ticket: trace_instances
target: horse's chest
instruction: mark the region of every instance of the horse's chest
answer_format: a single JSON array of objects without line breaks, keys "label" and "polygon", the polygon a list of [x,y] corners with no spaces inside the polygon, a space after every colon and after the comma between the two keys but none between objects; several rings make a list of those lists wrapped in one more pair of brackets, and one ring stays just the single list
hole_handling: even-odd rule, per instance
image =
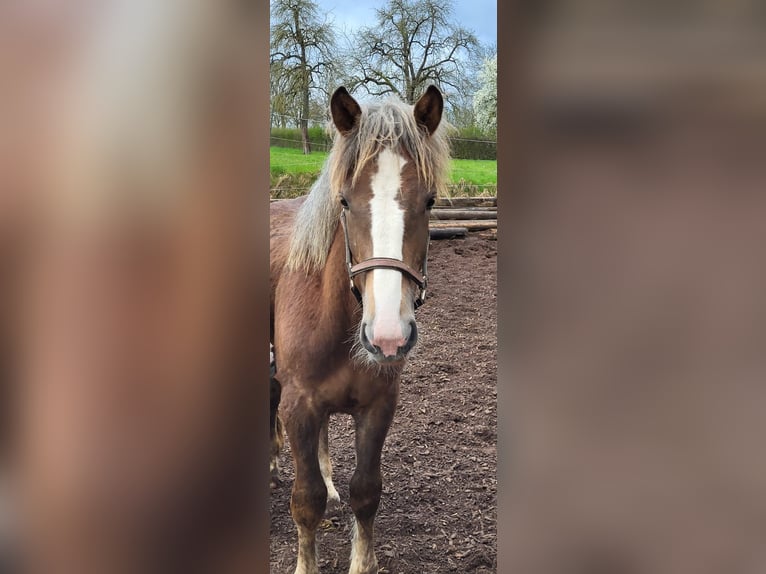
[{"label": "horse's chest", "polygon": [[384,377],[372,376],[368,373],[349,368],[341,368],[326,373],[325,377],[308,381],[291,377],[283,382],[283,397],[292,393],[307,394],[311,396],[314,403],[327,412],[341,412],[353,414],[357,411],[382,400],[388,401],[395,400],[398,393],[399,377],[395,376]]},{"label": "horse's chest", "polygon": [[332,380],[327,381],[318,392],[323,403],[331,410],[353,414],[357,410],[364,408],[382,399],[391,399],[396,397],[398,391],[399,377],[371,377],[368,373],[360,372],[350,369],[345,369]]}]

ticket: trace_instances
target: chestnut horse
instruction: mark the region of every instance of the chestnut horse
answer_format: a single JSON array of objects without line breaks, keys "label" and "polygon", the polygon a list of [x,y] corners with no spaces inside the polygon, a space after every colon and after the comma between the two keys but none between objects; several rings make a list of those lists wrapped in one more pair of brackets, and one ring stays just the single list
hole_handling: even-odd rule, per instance
[{"label": "chestnut horse", "polygon": [[381,451],[397,405],[401,374],[407,355],[418,339],[414,311],[425,295],[429,210],[445,183],[449,162],[449,144],[442,116],[443,100],[439,90],[431,85],[413,107],[395,99],[362,106],[341,86],[330,99],[335,142],[320,176],[307,197],[272,203],[270,229],[271,247],[271,326],[281,398],[280,411],[290,443],[295,470],[290,509],[298,531],[297,574],[318,573],[315,533],[329,500],[339,500],[332,481],[328,445],[328,416],[334,413],[352,414],[355,422],[356,468],[350,483],[350,503],[355,517],[350,565],[350,574],[378,572],[373,543],[373,524],[381,496]]}]

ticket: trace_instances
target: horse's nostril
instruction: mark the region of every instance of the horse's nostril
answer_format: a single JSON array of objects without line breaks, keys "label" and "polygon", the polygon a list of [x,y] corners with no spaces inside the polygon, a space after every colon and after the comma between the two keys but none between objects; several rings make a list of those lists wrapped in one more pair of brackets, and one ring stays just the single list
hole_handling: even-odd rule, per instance
[{"label": "horse's nostril", "polygon": [[414,347],[417,342],[418,338],[418,332],[416,322],[412,319],[409,324],[410,330],[409,335],[405,344],[401,348],[401,353],[407,353]]},{"label": "horse's nostril", "polygon": [[364,348],[371,353],[376,354],[380,352],[380,348],[372,344],[369,339],[367,333],[367,324],[363,323],[360,330],[360,340]]}]

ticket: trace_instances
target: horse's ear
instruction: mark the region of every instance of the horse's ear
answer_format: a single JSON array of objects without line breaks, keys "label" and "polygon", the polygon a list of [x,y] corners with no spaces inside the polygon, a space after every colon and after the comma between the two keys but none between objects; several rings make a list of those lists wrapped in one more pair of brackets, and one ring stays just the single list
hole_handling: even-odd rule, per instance
[{"label": "horse's ear", "polygon": [[430,85],[426,91],[420,98],[415,105],[414,110],[414,114],[417,122],[428,130],[429,135],[434,133],[440,123],[443,111],[443,98],[439,89],[435,85]]},{"label": "horse's ear", "polygon": [[333,122],[339,131],[344,135],[350,132],[356,124],[362,112],[361,108],[355,99],[349,93],[345,87],[341,86],[335,90],[331,98],[331,113]]}]

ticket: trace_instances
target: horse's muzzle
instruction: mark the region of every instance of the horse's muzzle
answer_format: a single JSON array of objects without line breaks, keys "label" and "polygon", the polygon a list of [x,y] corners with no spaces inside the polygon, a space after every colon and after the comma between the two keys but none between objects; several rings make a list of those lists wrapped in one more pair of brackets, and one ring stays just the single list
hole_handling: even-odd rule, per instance
[{"label": "horse's muzzle", "polygon": [[408,324],[408,332],[404,333],[401,339],[394,341],[376,338],[374,335],[371,341],[368,335],[368,323],[363,323],[360,332],[360,340],[362,345],[372,356],[377,361],[382,363],[387,362],[394,362],[403,360],[416,343],[418,338],[417,325],[415,321],[411,320]]}]

